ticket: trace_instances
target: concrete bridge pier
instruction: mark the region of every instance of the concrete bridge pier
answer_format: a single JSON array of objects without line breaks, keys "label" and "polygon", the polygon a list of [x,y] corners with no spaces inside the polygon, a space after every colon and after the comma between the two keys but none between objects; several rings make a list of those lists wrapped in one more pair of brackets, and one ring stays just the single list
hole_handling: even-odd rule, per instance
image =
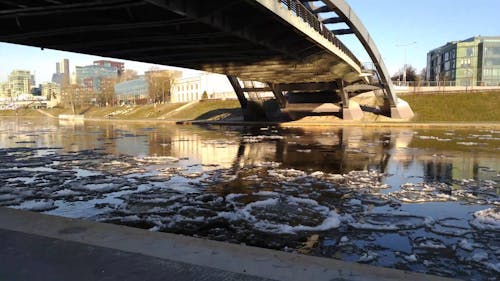
[{"label": "concrete bridge pier", "polygon": [[401,99],[397,98],[396,103],[395,105],[391,106],[390,107],[390,114],[391,118],[398,119],[409,119],[411,118],[415,115],[407,102]]},{"label": "concrete bridge pier", "polygon": [[358,120],[362,119],[364,115],[362,110],[358,103],[354,102],[355,101],[350,100],[348,92],[345,89],[343,80],[339,79],[337,83],[339,94],[342,100],[342,118],[345,120]]}]

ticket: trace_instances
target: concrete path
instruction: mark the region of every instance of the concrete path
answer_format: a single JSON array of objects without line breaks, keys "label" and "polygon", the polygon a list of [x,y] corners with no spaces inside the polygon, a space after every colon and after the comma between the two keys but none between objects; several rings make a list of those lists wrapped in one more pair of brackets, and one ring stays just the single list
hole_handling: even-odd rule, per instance
[{"label": "concrete path", "polygon": [[424,281],[451,280],[444,278],[322,258],[294,254],[258,248],[212,241],[164,233],[151,232],[134,228],[58,217],[4,208],[0,208],[0,266],[0,280],[49,280],[53,281],[62,280],[118,280],[204,280],[208,281],[243,280],[312,280],[316,281],[369,280],[420,280]]}]

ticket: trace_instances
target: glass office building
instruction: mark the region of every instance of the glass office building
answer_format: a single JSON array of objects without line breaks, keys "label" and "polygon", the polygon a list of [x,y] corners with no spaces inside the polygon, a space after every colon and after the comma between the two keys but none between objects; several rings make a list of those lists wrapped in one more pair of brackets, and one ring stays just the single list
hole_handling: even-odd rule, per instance
[{"label": "glass office building", "polygon": [[500,36],[492,37],[487,37],[477,36],[465,40],[450,42],[445,45],[430,51],[427,56],[427,68],[426,79],[429,81],[437,81],[450,82],[457,86],[500,86]]},{"label": "glass office building", "polygon": [[145,76],[140,76],[139,78],[132,80],[122,82],[118,83],[114,86],[115,88],[115,93],[117,98],[121,103],[125,103],[134,104],[140,100],[147,100],[149,92],[149,86]]}]

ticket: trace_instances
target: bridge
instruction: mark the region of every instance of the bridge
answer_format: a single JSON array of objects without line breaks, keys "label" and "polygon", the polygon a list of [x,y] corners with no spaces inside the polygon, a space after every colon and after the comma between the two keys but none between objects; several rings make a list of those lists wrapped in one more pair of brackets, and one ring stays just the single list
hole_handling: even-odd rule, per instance
[{"label": "bridge", "polygon": [[[291,106],[286,93],[312,94],[319,93],[338,98],[341,113],[345,119],[357,119],[362,116],[361,109],[349,99],[353,94],[378,89],[382,90],[386,113],[395,118],[409,118],[414,115],[408,105],[397,97],[388,72],[374,42],[356,14],[344,0],[309,1],[305,0],[212,0],[208,1],[190,0],[27,0],[0,0],[0,41],[53,49],[202,70],[227,75],[237,95],[246,120],[257,118],[246,93],[268,91],[273,93],[279,110],[284,111]],[[347,34],[354,34],[370,56],[375,70],[367,70],[339,38]],[[266,87],[253,87],[239,81],[257,81],[265,83]],[[336,28],[340,24],[345,28]]]}]

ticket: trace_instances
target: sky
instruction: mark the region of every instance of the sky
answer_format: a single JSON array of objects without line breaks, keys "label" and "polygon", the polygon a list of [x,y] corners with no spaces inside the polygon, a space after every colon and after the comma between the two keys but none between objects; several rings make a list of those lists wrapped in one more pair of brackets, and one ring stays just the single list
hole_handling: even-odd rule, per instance
[{"label": "sky", "polygon": [[[498,14],[500,10],[500,0],[415,0],[411,1],[399,0],[346,0],[367,28],[371,36],[374,40],[391,74],[395,74],[406,63],[411,65],[419,71],[426,66],[426,55],[428,51],[443,45],[450,41],[463,40],[477,35],[488,36],[500,36],[500,20]],[[55,71],[55,63],[66,57],[70,60],[70,68],[74,69],[75,64],[81,66],[91,64],[95,60],[102,59],[101,57],[23,46],[5,43],[0,43],[0,81],[6,81],[9,73],[14,69],[30,70],[35,73],[37,83],[50,81],[52,75]],[[340,37],[362,62],[370,62],[369,57],[353,36]],[[155,65],[121,60],[116,60],[125,62],[125,67],[142,73]],[[192,75],[194,71],[185,71],[185,75]]]}]

